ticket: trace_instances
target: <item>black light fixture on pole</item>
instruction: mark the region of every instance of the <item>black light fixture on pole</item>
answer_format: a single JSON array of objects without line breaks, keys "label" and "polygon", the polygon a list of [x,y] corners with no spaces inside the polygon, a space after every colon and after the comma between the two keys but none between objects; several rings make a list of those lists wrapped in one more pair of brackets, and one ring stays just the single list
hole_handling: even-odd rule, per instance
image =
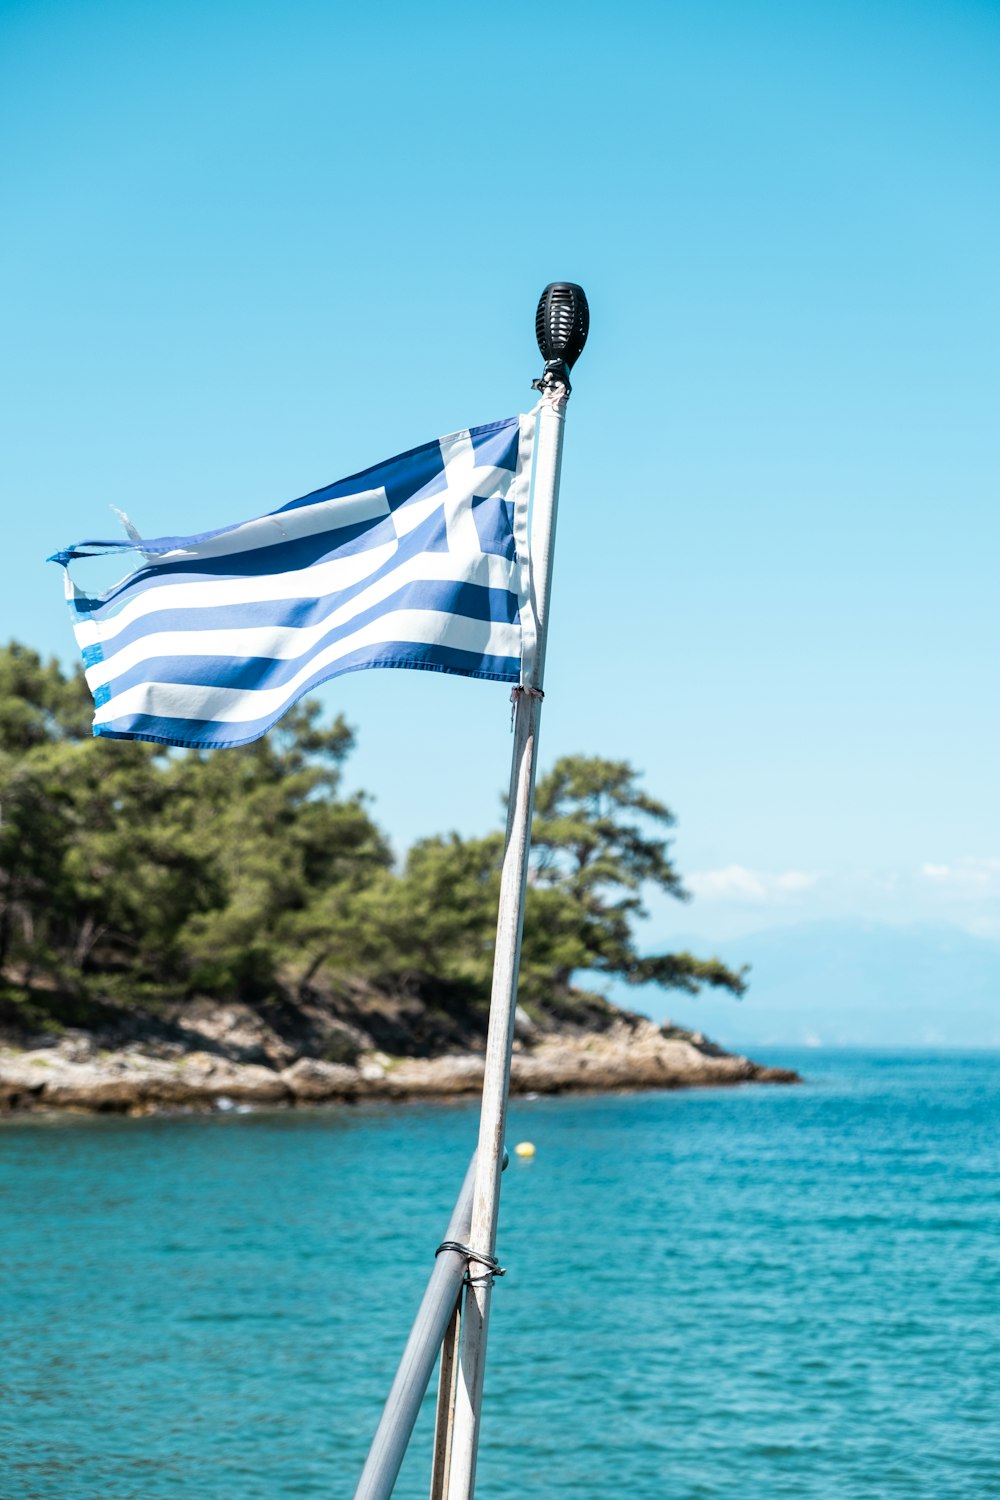
[{"label": "black light fixture on pole", "polygon": [[554,282],[546,286],[540,298],[536,312],[535,329],[538,346],[545,360],[542,377],[532,382],[533,388],[544,391],[557,382],[564,385],[567,395],[571,390],[569,372],[585,346],[589,330],[589,306],[583,288],[576,283]]}]

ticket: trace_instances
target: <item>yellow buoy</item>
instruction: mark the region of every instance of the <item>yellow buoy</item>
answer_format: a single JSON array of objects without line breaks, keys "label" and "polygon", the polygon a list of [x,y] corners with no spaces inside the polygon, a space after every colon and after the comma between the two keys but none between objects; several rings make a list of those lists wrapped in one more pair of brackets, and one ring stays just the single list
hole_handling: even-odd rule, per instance
[{"label": "yellow buoy", "polygon": [[533,1143],[529,1141],[525,1141],[518,1143],[515,1147],[515,1153],[518,1157],[525,1158],[529,1158],[535,1155],[536,1149]]}]

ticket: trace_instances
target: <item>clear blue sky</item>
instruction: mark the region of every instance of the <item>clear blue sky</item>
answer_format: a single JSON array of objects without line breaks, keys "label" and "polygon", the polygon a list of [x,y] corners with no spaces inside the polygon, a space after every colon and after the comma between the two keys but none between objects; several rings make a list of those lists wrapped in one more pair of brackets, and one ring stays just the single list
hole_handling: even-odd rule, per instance
[{"label": "clear blue sky", "polygon": [[[243,519],[445,431],[526,410],[538,365],[531,322],[543,283],[569,277],[587,286],[594,321],[569,412],[542,760],[573,750],[629,757],[678,814],[677,859],[699,897],[689,908],[656,907],[651,935],[682,931],[709,945],[758,928],[826,917],[956,923],[977,934],[1000,936],[1000,697],[997,668],[1000,558],[1000,8],[994,3],[719,3],[352,7],[278,0],[0,4],[0,128],[2,132],[2,632],[72,660],[72,640],[50,551],[86,535],[117,534],[108,504],[124,507],[145,534],[183,533]],[[375,794],[375,812],[400,846],[423,832],[490,826],[509,765],[508,708],[502,686],[383,671],[338,680],[323,695],[358,729],[350,778]]]}]

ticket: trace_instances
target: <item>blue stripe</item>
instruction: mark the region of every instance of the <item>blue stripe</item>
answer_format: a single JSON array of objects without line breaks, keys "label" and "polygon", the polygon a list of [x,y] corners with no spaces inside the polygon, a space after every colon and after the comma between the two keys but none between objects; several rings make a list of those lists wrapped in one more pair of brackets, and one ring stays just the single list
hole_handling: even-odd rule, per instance
[{"label": "blue stripe", "polygon": [[[481,622],[485,629],[491,623],[517,623],[517,599],[510,593],[477,585],[435,581],[409,584],[390,597],[329,631],[295,659],[209,655],[152,656],[144,659],[104,684],[112,698],[131,687],[146,682],[228,687],[245,690],[259,690],[279,687],[297,674],[306,660],[328,646],[352,636],[368,624],[402,609],[431,611]],[[114,657],[109,656],[105,660],[113,666]]]},{"label": "blue stripe", "polygon": [[253,721],[242,721],[238,724],[202,720],[141,715],[128,716],[94,727],[95,736],[117,739],[139,739],[185,748],[226,748],[250,743],[265,733],[302,697],[326,681],[355,671],[373,668],[405,668],[438,672],[516,684],[520,677],[520,658],[475,654],[444,646],[407,643],[389,644],[360,650],[343,659],[334,667],[317,673],[273,714]]},{"label": "blue stripe", "polygon": [[[203,571],[179,578],[165,565],[155,565],[134,574],[106,594],[94,598],[75,601],[77,613],[96,619],[112,618],[122,610],[133,595],[143,594],[159,587],[179,583],[218,583],[237,576],[265,576],[299,570],[294,566],[249,567],[238,575],[229,567],[230,558],[226,556],[197,564]],[[398,539],[391,520],[384,518],[372,523],[367,534],[353,541],[342,542],[342,533],[333,533],[337,540],[330,544],[330,534],[309,539],[329,548],[325,555],[316,559],[317,563],[338,560],[394,542],[398,545],[386,562],[367,576],[366,583],[371,583],[406,559],[422,552],[446,550],[446,530],[442,512],[436,511],[411,532]],[[241,555],[247,558],[257,558],[276,549],[263,548]],[[238,605],[216,607],[236,611],[248,606]],[[297,543],[285,543],[280,546],[293,546]]]},{"label": "blue stripe", "polygon": [[[393,542],[397,536],[390,518],[383,516],[375,520],[245,551],[225,554],[215,558],[152,564],[136,571],[111,589],[97,596],[77,598],[74,602],[78,614],[100,619],[113,616],[134,596],[150,589],[181,583],[219,582],[227,579],[252,578],[302,570],[329,561],[354,555]],[[444,517],[436,512],[427,522],[434,524],[438,537],[444,534]],[[441,545],[433,549],[426,540],[422,550],[444,550]]]},{"label": "blue stripe", "polygon": [[[395,542],[395,549],[382,564],[357,583],[324,597],[347,601],[407,561],[427,552],[448,551],[446,521],[440,508],[399,538],[390,519],[384,518],[371,524],[365,536],[346,542],[339,541],[319,557],[294,560],[286,550],[306,544],[292,541],[230,557],[183,565],[190,571],[178,577],[173,565],[156,565],[135,573],[105,594],[92,598],[78,597],[69,604],[76,617],[101,620],[113,618],[135,597],[161,587],[179,583],[221,583],[228,579],[275,575],[349,557]],[[189,617],[217,610],[235,615],[255,606],[239,603],[163,612],[163,616],[185,614]],[[149,612],[121,633],[123,639],[146,633],[147,629],[169,628],[159,623],[144,626],[141,622],[160,612]],[[511,531],[504,551],[496,544],[497,555],[514,556],[511,507],[502,508]],[[317,544],[320,551],[328,542],[321,536],[306,541]],[[231,559],[247,561],[236,573],[230,565]],[[258,565],[263,553],[268,566]]]},{"label": "blue stripe", "polygon": [[[366,579],[351,587],[322,595],[230,605],[221,605],[153,611],[139,616],[109,641],[85,649],[96,654],[96,660],[112,661],[121,650],[152,633],[252,627],[304,628],[317,625],[397,570],[399,559],[397,555]],[[513,590],[491,589],[485,585],[456,583],[446,580],[418,580],[402,586],[385,600],[369,608],[389,609],[398,597],[411,588],[479,589],[510,599],[506,610],[498,603],[492,604],[490,618],[518,623],[517,600]],[[467,612],[476,614],[476,606],[471,605]],[[417,604],[412,607],[436,607]],[[93,664],[85,657],[85,665]]]}]

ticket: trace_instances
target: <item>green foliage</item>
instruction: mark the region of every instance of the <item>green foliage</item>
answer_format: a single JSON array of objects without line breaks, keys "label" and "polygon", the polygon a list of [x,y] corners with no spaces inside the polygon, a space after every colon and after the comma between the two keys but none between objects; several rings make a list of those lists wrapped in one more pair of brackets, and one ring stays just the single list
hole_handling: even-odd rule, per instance
[{"label": "green foliage", "polygon": [[399,873],[384,872],[381,878],[358,892],[341,914],[341,926],[333,928],[339,938],[335,961],[341,970],[360,972],[377,987],[396,994],[413,996],[448,1010],[469,1010],[489,1000],[502,842],[500,835],[466,841],[455,835],[423,840],[412,846]]},{"label": "green foliage", "polygon": [[343,720],[323,728],[317,704],[298,704],[268,737],[247,747],[214,754],[168,751],[148,744],[90,738],[92,708],[81,673],[69,678],[20,645],[0,651],[0,970],[28,986],[38,978],[78,990],[92,979],[105,988],[160,986],[165,992],[261,992],[274,988],[299,915],[321,896],[327,903],[390,864],[389,849],[358,798],[338,797],[342,763],[353,740]]},{"label": "green foliage", "polygon": [[592,757],[565,756],[537,784],[532,835],[532,881],[527,904],[522,962],[522,985],[529,996],[551,986],[566,991],[575,972],[586,971],[622,978],[631,984],[652,983],[693,992],[706,983],[743,993],[746,977],[728,969],[718,960],[699,960],[686,953],[639,956],[634,925],[646,915],[641,896],[642,888],[651,886],[681,900],[689,898],[668,855],[669,844],[663,834],[675,821],[668,808],[641,790],[638,773],[627,763]]},{"label": "green foliage", "polygon": [[82,672],[78,671],[67,678],[54,659],[46,664],[32,649],[13,642],[0,651],[0,749],[4,753],[22,752],[55,741],[77,740],[89,737],[93,706]]},{"label": "green foliage", "polygon": [[[341,719],[325,727],[315,702],[298,704],[262,741],[222,752],[179,751],[90,737],[91,703],[81,672],[68,675],[20,644],[0,650],[0,979],[10,994],[109,995],[130,998],[201,993],[258,997],[291,987],[362,980],[374,988],[459,1014],[480,1014],[488,1003],[503,839],[499,833],[480,838],[439,837],[419,841],[396,870],[386,841],[369,816],[364,795],[343,796],[340,777],[353,737]],[[538,785],[522,965],[522,999],[535,1005],[571,992],[573,975],[590,971],[690,990],[706,983],[741,991],[743,980],[720,963],[683,954],[640,955],[634,943],[644,886],[686,896],[668,855],[669,810],[641,791],[636,773],[624,762],[567,756]]]}]

